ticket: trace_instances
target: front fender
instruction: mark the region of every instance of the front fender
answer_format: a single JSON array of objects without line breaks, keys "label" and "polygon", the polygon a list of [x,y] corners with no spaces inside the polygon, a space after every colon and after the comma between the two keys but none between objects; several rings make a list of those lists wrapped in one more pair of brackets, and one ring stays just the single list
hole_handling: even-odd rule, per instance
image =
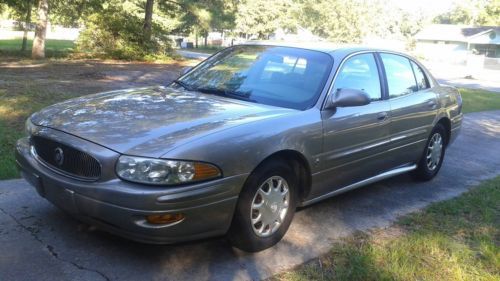
[{"label": "front fender", "polygon": [[221,168],[224,176],[230,176],[249,173],[267,157],[281,150],[292,150],[301,153],[310,164],[311,169],[314,169],[313,158],[322,151],[322,125],[319,110],[314,108],[306,111],[297,111],[296,113],[265,120],[260,120],[206,136],[180,146],[164,154],[162,158],[194,160],[210,162]]}]

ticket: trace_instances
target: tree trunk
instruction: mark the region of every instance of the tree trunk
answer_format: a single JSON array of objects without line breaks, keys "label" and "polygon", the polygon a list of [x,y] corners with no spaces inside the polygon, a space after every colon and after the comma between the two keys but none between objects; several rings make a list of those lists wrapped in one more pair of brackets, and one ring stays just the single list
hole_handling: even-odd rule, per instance
[{"label": "tree trunk", "polygon": [[45,41],[48,19],[48,0],[39,0],[38,11],[38,21],[35,32],[35,37],[33,41],[32,52],[32,59],[43,59],[45,56]]},{"label": "tree trunk", "polygon": [[147,0],[145,10],[145,18],[143,27],[144,37],[144,42],[148,42],[151,40],[152,28],[152,18],[153,12],[154,0]]},{"label": "tree trunk", "polygon": [[30,0],[28,0],[27,7],[25,22],[23,38],[22,44],[21,51],[25,52],[27,45],[27,39],[29,28],[29,26],[31,22],[31,8],[32,8]]},{"label": "tree trunk", "polygon": [[207,47],[208,45],[208,36],[209,35],[205,34],[204,39],[204,46]]},{"label": "tree trunk", "polygon": [[196,26],[195,29],[195,48],[198,48],[198,30]]}]

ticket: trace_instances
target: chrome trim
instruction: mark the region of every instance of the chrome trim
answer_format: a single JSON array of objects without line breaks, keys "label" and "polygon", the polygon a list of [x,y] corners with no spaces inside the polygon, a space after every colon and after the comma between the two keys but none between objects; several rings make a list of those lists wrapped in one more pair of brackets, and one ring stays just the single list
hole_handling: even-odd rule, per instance
[{"label": "chrome trim", "polygon": [[404,173],[417,169],[417,165],[410,165],[412,166],[407,166],[395,169],[379,174],[375,176],[355,183],[341,188],[315,198],[311,199],[307,201],[304,201],[299,204],[301,207],[313,204],[320,201],[333,196],[364,186],[378,181],[398,175]]}]

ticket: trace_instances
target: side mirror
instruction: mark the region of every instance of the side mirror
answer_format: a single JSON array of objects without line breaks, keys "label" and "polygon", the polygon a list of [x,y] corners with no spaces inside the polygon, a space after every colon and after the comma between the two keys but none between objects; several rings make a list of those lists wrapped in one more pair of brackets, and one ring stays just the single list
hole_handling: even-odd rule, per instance
[{"label": "side mirror", "polygon": [[192,70],[192,67],[188,66],[189,67],[184,67],[181,72],[181,76],[186,74],[187,73]]},{"label": "side mirror", "polygon": [[371,102],[370,98],[367,93],[361,90],[344,88],[346,89],[338,89],[335,93],[330,95],[325,106],[325,109],[332,109],[338,107],[346,107],[361,106],[369,104]]}]

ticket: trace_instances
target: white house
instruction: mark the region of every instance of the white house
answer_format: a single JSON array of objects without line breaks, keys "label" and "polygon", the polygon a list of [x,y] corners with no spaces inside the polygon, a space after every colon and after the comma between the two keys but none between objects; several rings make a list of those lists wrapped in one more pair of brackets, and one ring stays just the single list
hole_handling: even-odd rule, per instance
[{"label": "white house", "polygon": [[466,61],[469,54],[483,55],[488,58],[500,58],[500,26],[485,26],[475,27],[460,25],[434,24],[426,27],[415,35],[416,43],[416,49],[419,54],[424,56],[429,59],[453,61],[454,62],[462,62]]}]

